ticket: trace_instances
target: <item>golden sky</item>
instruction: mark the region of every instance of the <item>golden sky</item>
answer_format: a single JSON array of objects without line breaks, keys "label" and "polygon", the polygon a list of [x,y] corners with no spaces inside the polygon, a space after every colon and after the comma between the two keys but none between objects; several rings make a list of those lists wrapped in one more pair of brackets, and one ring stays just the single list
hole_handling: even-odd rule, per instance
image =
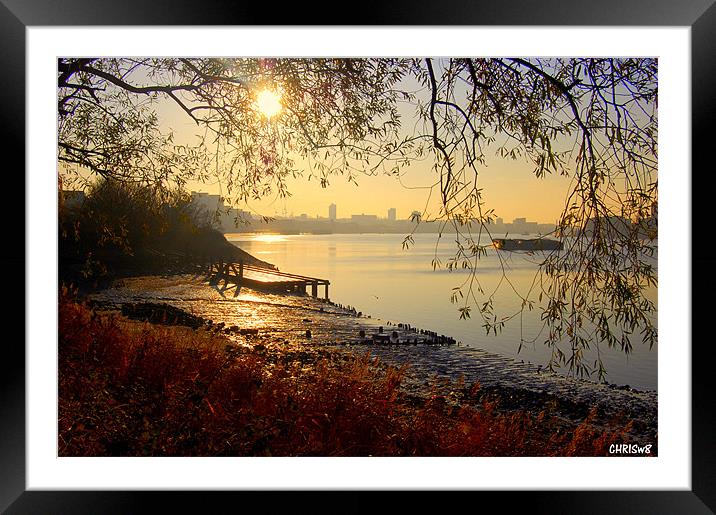
[{"label": "golden sky", "polygon": [[[418,163],[404,170],[404,175],[399,179],[393,176],[361,176],[357,177],[358,187],[341,176],[334,176],[328,187],[322,188],[319,181],[303,179],[289,180],[288,187],[293,196],[283,199],[276,197],[238,207],[263,215],[274,216],[306,214],[310,217],[327,217],[329,204],[336,203],[338,218],[346,218],[353,214],[373,214],[386,218],[388,208],[395,207],[398,219],[406,219],[414,209],[434,216],[438,210],[439,189],[433,189],[431,197],[429,185],[436,180],[425,163]],[[532,174],[530,165],[522,161],[500,160],[496,157],[480,174],[479,183],[483,189],[483,198],[488,209],[493,209],[496,216],[501,217],[507,222],[519,217],[543,223],[554,223],[561,212],[569,185],[569,180],[563,177],[549,176],[539,179]],[[207,184],[195,182],[188,185],[188,189],[216,194],[226,194],[220,183]]]},{"label": "golden sky", "polygon": [[[424,211],[427,217],[437,214],[439,206],[439,188],[429,189],[438,179],[431,167],[431,162],[427,159],[404,168],[401,177],[382,175],[361,175],[357,177],[358,186],[347,181],[345,177],[338,175],[331,177],[329,187],[323,188],[317,179],[309,180],[307,169],[302,178],[288,180],[288,186],[291,196],[287,198],[272,197],[234,206],[264,216],[302,215],[327,217],[329,204],[336,203],[338,218],[347,218],[354,214],[373,214],[385,218],[389,208],[396,208],[398,219],[407,219],[413,211]],[[519,216],[542,223],[555,223],[563,207],[569,186],[569,178],[552,175],[538,179],[532,172],[532,166],[524,159],[513,160],[498,157],[488,150],[486,166],[480,170],[478,186],[483,189],[482,193],[486,209],[493,209],[496,216],[508,222]],[[160,121],[175,132],[177,142],[191,143],[200,129],[172,103],[165,102],[160,105]],[[209,183],[189,182],[187,190],[226,195],[226,187],[219,181]]]},{"label": "golden sky", "polygon": [[[421,161],[416,161],[401,169],[401,176],[359,174],[355,176],[358,186],[339,174],[329,177],[330,184],[324,188],[318,178],[312,177],[309,165],[301,168],[299,159],[294,158],[304,177],[287,180],[287,187],[291,195],[287,197],[272,196],[232,206],[265,216],[300,215],[327,217],[329,204],[336,204],[338,218],[347,218],[354,214],[369,214],[384,218],[391,207],[396,209],[398,219],[408,219],[413,211],[422,212],[424,220],[439,217],[440,201],[439,178],[432,168],[433,162],[430,156]],[[478,179],[476,187],[480,189],[484,213],[488,211],[507,222],[519,217],[543,223],[555,223],[562,213],[571,185],[570,178],[552,173],[538,179],[533,172],[533,165],[524,156],[514,160],[497,156],[498,145],[484,147],[486,163],[478,165]],[[196,125],[178,105],[169,99],[161,97],[155,105],[162,133],[173,132],[175,145],[196,145],[198,136],[204,129]],[[257,110],[265,113],[267,122],[280,130],[281,98],[272,98],[272,86],[263,83],[255,90]],[[190,182],[184,186],[189,191],[196,191],[232,197],[225,180],[215,178],[205,182]],[[401,137],[416,124],[415,104],[403,99],[398,101],[398,109],[402,123]],[[430,93],[413,78],[406,78],[395,88],[414,93],[416,101],[426,103]],[[553,142],[564,151],[574,150],[570,141]],[[463,94],[458,88],[451,93],[456,99]]]}]

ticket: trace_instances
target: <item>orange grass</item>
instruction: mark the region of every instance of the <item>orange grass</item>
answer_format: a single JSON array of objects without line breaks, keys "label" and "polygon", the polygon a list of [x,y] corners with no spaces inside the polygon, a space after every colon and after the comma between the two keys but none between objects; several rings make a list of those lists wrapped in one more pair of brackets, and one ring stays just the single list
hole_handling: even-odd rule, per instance
[{"label": "orange grass", "polygon": [[[59,455],[64,456],[517,456],[605,456],[609,444],[622,442],[628,427],[610,433],[592,426],[589,418],[577,427],[568,428],[543,412],[537,416],[524,411],[498,412],[498,400],[482,400],[477,407],[451,405],[438,390],[430,399],[416,401],[400,392],[403,370],[379,368],[368,357],[323,359],[311,365],[272,363],[265,355],[253,353],[231,354],[223,351],[228,341],[221,336],[179,327],[158,326],[130,321],[118,315],[98,313],[62,295],[59,305]],[[471,392],[478,397],[479,385]]]}]

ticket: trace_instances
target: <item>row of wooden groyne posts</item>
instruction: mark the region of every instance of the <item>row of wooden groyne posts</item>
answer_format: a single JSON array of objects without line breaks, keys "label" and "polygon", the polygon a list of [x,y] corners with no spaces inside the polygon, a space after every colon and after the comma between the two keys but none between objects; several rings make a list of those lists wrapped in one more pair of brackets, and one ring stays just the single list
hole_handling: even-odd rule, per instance
[{"label": "row of wooden groyne posts", "polygon": [[[389,333],[385,331],[383,326],[379,326],[376,332],[369,334],[364,327],[358,331],[359,338],[355,339],[349,338],[350,341],[336,344],[354,344],[371,345],[375,344],[392,345],[460,345],[454,338],[436,333],[436,332],[413,328],[406,324],[400,324],[397,325],[398,330],[393,330]],[[312,332],[309,328],[305,334],[307,339],[312,339]]]},{"label": "row of wooden groyne posts", "polygon": [[360,343],[367,344],[417,345],[420,344],[445,345],[453,345],[457,343],[454,338],[436,333],[436,332],[415,328],[407,324],[399,323],[391,329],[389,333],[385,331],[383,326],[379,326],[376,333],[370,334],[366,333],[365,329],[359,330]]}]

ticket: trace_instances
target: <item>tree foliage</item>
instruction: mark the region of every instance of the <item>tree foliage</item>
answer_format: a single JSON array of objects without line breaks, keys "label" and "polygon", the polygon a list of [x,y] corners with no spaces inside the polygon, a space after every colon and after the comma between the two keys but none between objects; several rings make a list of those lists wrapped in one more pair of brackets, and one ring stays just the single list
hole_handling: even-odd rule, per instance
[{"label": "tree foliage", "polygon": [[[499,330],[507,320],[533,308],[541,309],[545,343],[553,349],[551,365],[565,365],[579,374],[604,371],[600,360],[591,365],[583,359],[585,349],[601,343],[631,351],[630,336],[636,333],[651,346],[656,341],[655,306],[644,294],[657,283],[654,254],[656,248],[658,63],[655,59],[614,58],[268,59],[165,58],[161,59],[67,59],[58,62],[59,161],[87,169],[101,176],[167,187],[219,175],[231,201],[257,199],[271,194],[288,195],[287,178],[307,174],[327,185],[336,173],[354,181],[358,174],[398,173],[416,159],[431,158],[441,210],[433,217],[456,237],[456,255],[444,266],[472,271],[453,296],[464,318],[478,311],[488,332]],[[555,234],[565,243],[565,250],[541,255],[535,283],[518,313],[494,314],[492,300],[498,291],[485,289],[478,273],[480,259],[488,252],[494,212],[483,201],[479,174],[491,156],[531,162],[536,178],[558,173],[572,178]],[[161,102],[171,102],[196,124],[199,138],[194,144],[176,143],[157,115]],[[263,88],[280,90],[283,111],[269,124],[255,104],[256,92]],[[500,288],[513,288],[504,269]],[[413,112],[409,120],[404,117],[405,108]]]}]

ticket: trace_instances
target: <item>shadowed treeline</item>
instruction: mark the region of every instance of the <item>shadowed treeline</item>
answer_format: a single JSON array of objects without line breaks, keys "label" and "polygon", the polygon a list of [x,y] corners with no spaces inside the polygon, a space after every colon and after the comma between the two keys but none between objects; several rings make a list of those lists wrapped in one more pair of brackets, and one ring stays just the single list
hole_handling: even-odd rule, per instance
[{"label": "shadowed treeline", "polygon": [[105,179],[95,184],[85,196],[60,191],[59,230],[59,274],[61,282],[85,285],[97,284],[119,276],[182,272],[195,269],[195,264],[205,262],[209,257],[244,261],[255,265],[268,265],[227,242],[223,235],[206,224],[201,224],[189,197],[181,191],[169,192],[131,183]]}]

